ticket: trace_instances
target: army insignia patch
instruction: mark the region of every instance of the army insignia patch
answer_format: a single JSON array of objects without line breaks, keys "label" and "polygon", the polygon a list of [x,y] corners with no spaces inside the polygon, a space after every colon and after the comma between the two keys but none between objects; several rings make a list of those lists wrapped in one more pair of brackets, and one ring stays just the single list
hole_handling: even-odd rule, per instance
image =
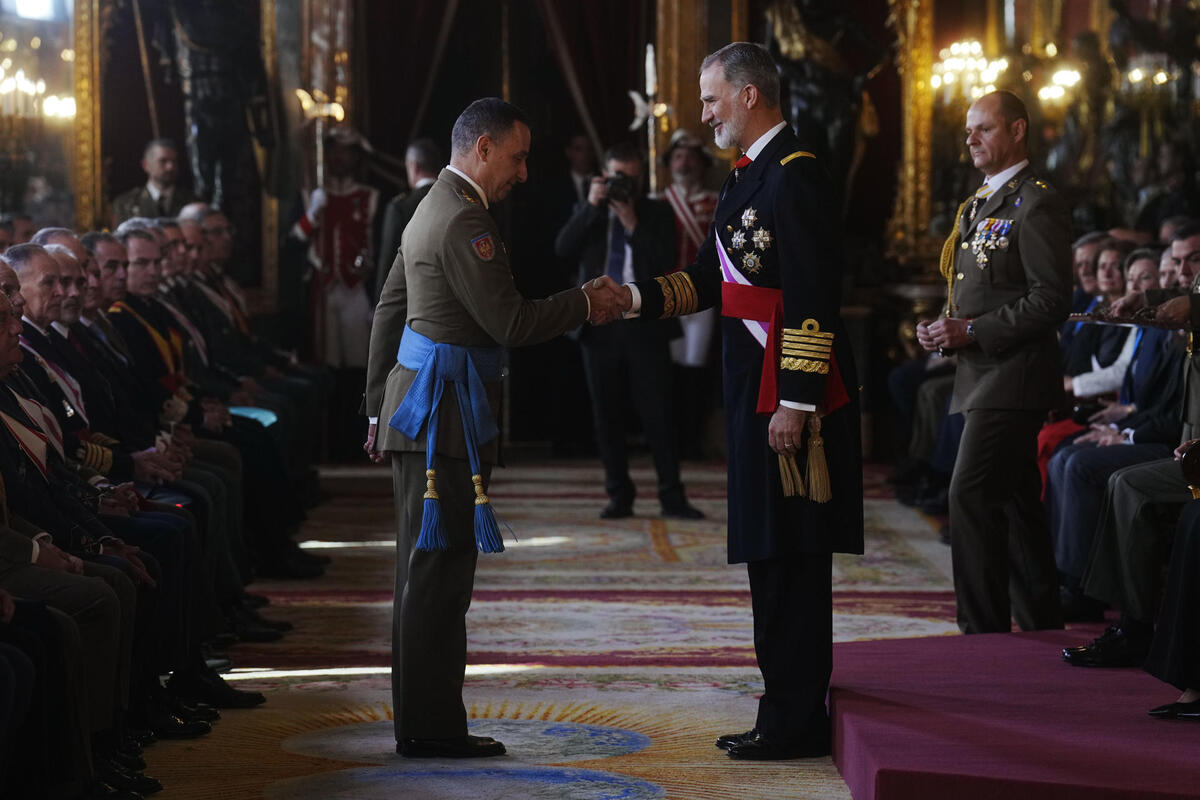
[{"label": "army insignia patch", "polygon": [[495,249],[491,234],[485,234],[470,241],[479,257],[485,261],[491,261],[494,257],[495,253]]},{"label": "army insignia patch", "polygon": [[750,253],[743,256],[742,266],[744,271],[752,275],[758,273],[762,268],[762,264],[759,256],[754,253]]},{"label": "army insignia patch", "polygon": [[744,248],[746,243],[746,235],[744,231],[738,230],[732,234],[730,242],[733,249],[740,250]]},{"label": "army insignia patch", "polygon": [[753,233],[753,239],[754,247],[766,251],[771,245],[772,241],[772,237],[769,231],[760,228]]},{"label": "army insignia patch", "polygon": [[751,207],[744,210],[741,216],[742,225],[747,228],[752,227],[756,224],[757,218],[757,211]]}]

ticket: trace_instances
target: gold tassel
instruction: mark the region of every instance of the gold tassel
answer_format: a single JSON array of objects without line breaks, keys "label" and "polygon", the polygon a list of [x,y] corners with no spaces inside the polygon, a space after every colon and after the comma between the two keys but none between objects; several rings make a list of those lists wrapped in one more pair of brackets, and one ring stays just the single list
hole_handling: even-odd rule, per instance
[{"label": "gold tassel", "polygon": [[820,416],[815,412],[811,412],[809,419],[809,432],[807,474],[811,500],[818,503],[827,503],[832,497],[827,463],[824,448],[823,439],[820,433],[821,427]]},{"label": "gold tassel", "polygon": [[427,483],[427,490],[424,495],[424,499],[438,500],[439,496],[436,490],[436,485],[435,470],[431,469],[426,469]]},{"label": "gold tassel", "polygon": [[778,454],[780,474],[783,493],[785,497],[797,496],[802,497],[806,495],[806,488],[798,467],[791,453]]}]

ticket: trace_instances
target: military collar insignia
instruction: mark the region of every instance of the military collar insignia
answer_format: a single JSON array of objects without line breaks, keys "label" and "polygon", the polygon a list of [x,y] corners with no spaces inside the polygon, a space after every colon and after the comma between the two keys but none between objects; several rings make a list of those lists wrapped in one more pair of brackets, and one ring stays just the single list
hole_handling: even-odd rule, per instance
[{"label": "military collar insignia", "polygon": [[480,204],[480,200],[468,191],[463,189],[456,189],[456,192],[461,199],[471,204],[478,205]]},{"label": "military collar insignia", "polygon": [[494,258],[495,252],[495,246],[490,232],[477,237],[471,240],[471,244],[482,261],[490,261]]}]

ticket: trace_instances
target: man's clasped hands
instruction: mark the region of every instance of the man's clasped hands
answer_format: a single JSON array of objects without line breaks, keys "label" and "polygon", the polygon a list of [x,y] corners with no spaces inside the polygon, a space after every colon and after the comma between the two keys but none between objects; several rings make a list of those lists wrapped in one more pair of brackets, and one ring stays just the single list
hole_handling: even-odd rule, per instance
[{"label": "man's clasped hands", "polygon": [[590,310],[588,322],[593,325],[606,324],[618,318],[632,307],[632,293],[629,287],[617,284],[611,277],[606,275],[588,281],[582,288],[589,300]]}]

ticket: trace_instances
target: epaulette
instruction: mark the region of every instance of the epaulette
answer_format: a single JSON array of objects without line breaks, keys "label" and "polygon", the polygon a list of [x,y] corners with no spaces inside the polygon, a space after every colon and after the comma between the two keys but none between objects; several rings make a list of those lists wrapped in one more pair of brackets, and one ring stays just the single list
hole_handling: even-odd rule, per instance
[{"label": "epaulette", "polygon": [[785,157],[780,160],[780,165],[784,166],[794,159],[802,157],[811,158],[815,159],[815,155],[813,153],[806,151],[796,151]]}]

